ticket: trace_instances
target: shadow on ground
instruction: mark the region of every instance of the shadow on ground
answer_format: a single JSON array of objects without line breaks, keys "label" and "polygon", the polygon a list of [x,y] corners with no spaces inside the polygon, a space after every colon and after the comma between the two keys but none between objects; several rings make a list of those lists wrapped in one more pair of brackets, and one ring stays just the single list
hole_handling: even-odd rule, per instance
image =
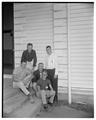
[{"label": "shadow on ground", "polygon": [[94,116],[94,107],[92,105],[88,104],[73,103],[70,105],[69,105],[67,101],[59,101],[57,105],[56,103],[53,107],[49,107],[49,108],[48,112],[43,111],[45,110],[40,110],[42,111],[38,114],[37,115],[36,117],[39,118],[93,118]]}]

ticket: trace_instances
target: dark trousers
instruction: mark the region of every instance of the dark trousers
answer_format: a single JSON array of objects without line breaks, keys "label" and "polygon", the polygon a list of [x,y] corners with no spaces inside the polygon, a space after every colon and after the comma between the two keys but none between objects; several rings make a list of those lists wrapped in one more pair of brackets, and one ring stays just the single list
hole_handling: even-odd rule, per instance
[{"label": "dark trousers", "polygon": [[57,102],[58,100],[58,78],[54,79],[55,71],[55,69],[48,69],[47,68],[48,78],[51,82],[51,84],[53,88],[56,93],[55,98],[54,96],[54,101]]}]

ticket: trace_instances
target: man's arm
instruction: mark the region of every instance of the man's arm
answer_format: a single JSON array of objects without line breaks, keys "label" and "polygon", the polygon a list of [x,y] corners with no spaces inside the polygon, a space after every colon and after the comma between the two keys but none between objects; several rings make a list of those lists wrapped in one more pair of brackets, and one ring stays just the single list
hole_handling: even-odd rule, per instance
[{"label": "man's arm", "polygon": [[58,59],[55,53],[54,58],[55,69],[55,73],[54,78],[57,78],[58,74]]},{"label": "man's arm", "polygon": [[44,63],[45,69],[47,69],[48,61],[47,55],[46,57],[45,55],[45,59]]},{"label": "man's arm", "polygon": [[25,51],[23,51],[21,59],[21,61],[26,59],[26,55]]},{"label": "man's arm", "polygon": [[37,62],[37,58],[35,50],[34,51],[34,56],[33,67],[35,67]]},{"label": "man's arm", "polygon": [[53,88],[51,84],[49,84],[50,89],[53,90]]},{"label": "man's arm", "polygon": [[53,89],[53,88],[51,84],[51,82],[48,78],[48,86],[49,86],[52,91]]},{"label": "man's arm", "polygon": [[37,83],[37,90],[40,91],[40,80],[38,80]]}]

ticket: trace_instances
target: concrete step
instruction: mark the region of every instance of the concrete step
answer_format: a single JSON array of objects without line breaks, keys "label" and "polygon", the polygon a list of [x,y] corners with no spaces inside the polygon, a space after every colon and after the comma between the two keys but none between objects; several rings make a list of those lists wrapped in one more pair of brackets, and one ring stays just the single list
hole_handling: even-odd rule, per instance
[{"label": "concrete step", "polygon": [[[21,92],[20,89],[14,89],[12,86],[12,79],[8,78],[10,79],[5,78],[7,79],[4,79],[3,92],[3,116],[6,117],[18,117],[16,118],[21,117],[21,118],[28,117],[35,117],[37,112],[41,111],[40,110],[41,104],[41,100],[36,98],[35,99],[35,103],[33,104],[32,105],[28,99],[28,97]],[[34,91],[32,91],[30,92],[34,93]]]},{"label": "concrete step", "polygon": [[20,90],[18,89],[14,89],[12,83],[13,85],[12,79],[8,78],[6,78],[5,80],[4,78],[3,85],[3,101],[11,97],[20,92]]},{"label": "concrete step", "polygon": [[12,78],[5,78],[3,82],[3,87],[5,88],[6,87],[10,87],[8,86],[12,85],[12,81],[13,83]]},{"label": "concrete step", "polygon": [[9,99],[3,102],[3,112],[7,114],[11,113],[12,112],[19,107],[28,99],[27,96],[24,95],[20,93],[18,94],[17,94]]},{"label": "concrete step", "polygon": [[8,117],[13,118],[13,117],[16,118],[27,118],[36,117],[36,115],[40,112],[41,104],[41,100],[37,98],[34,98],[35,102],[34,104],[31,104],[29,100],[24,103],[26,104],[24,104],[20,107],[10,114],[9,113]]},{"label": "concrete step", "polygon": [[9,88],[2,90],[4,91],[3,94],[3,101],[10,99],[9,98],[14,96],[20,92],[20,90],[18,89]]}]

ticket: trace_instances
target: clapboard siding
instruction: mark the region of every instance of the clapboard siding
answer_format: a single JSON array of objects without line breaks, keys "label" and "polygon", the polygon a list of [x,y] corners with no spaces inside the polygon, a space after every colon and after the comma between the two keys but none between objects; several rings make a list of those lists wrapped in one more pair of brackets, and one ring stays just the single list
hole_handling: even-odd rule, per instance
[{"label": "clapboard siding", "polygon": [[56,55],[57,53],[58,58],[58,62],[59,76],[58,75],[59,79],[58,83],[59,85],[59,92],[67,93],[67,86],[68,82],[67,84],[68,78],[68,54],[67,55],[68,50],[66,49],[68,49],[67,45],[68,47],[67,42],[67,3],[55,3],[53,4],[54,12],[54,48]]},{"label": "clapboard siding", "polygon": [[82,4],[80,3],[75,3],[77,4],[71,3],[70,6],[70,24],[69,28],[70,32],[70,62],[71,80],[72,90],[72,94],[78,93],[79,94],[93,94],[93,4],[87,3]]},{"label": "clapboard siding", "polygon": [[29,42],[33,43],[33,47],[36,51],[38,60],[38,62],[44,62],[45,57],[46,53],[46,45],[51,45],[53,48],[53,27],[52,22],[53,24],[52,17],[52,4],[46,3],[38,4],[40,3],[14,3],[14,34],[15,52],[15,67],[19,65],[21,58],[21,57],[23,50],[25,50],[27,46],[26,46]]},{"label": "clapboard siding", "polygon": [[[70,74],[72,96],[73,98],[73,94],[77,94],[92,95],[93,93],[93,4],[89,3],[41,3],[43,4],[37,3],[14,3],[14,44],[15,54],[15,67],[19,65],[22,53],[26,48],[26,44],[30,42],[33,43],[33,46],[36,51],[38,60],[38,62],[44,62],[44,60],[46,53],[46,48],[45,50],[46,45],[51,45],[53,50],[54,50],[57,55],[58,59],[58,68],[59,72],[58,87],[59,92],[68,93],[68,84],[69,76]],[[68,9],[67,5],[70,4],[70,14],[68,15]],[[70,47],[70,56],[68,56],[68,47]],[[68,46],[68,38],[70,38],[70,46]],[[70,63],[70,71],[68,67],[68,66]],[[70,62],[69,64],[68,58],[70,58]],[[71,72],[69,75],[69,71]]]}]

